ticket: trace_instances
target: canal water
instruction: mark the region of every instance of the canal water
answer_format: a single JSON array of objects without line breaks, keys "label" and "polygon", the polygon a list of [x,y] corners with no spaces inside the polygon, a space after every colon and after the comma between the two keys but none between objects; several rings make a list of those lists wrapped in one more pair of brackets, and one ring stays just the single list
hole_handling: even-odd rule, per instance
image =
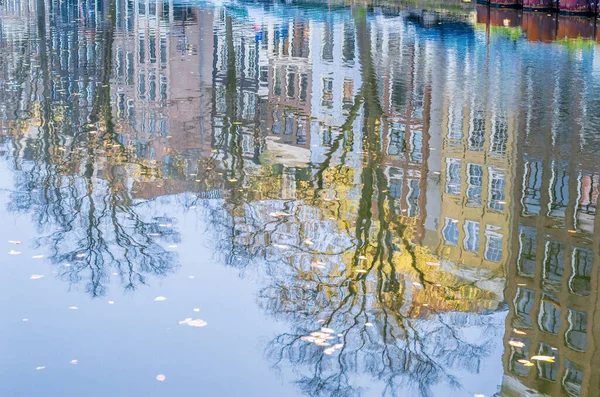
[{"label": "canal water", "polygon": [[598,396],[600,392],[599,220],[596,216],[600,179],[600,49],[595,20],[453,2],[423,4],[385,3],[345,5],[332,2],[166,2],[146,0],[3,0],[0,7],[0,391],[2,397],[155,396]]}]

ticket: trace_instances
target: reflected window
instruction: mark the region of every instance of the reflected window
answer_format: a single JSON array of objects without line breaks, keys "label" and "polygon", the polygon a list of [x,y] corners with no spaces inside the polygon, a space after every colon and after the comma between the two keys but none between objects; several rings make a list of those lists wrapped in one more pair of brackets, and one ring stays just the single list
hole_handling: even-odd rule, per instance
[{"label": "reflected window", "polygon": [[572,272],[569,282],[569,287],[572,292],[578,295],[587,296],[590,294],[591,286],[591,277],[594,255],[592,250],[575,247],[573,250],[571,262]]},{"label": "reflected window", "polygon": [[495,154],[502,155],[506,153],[507,142],[508,138],[508,123],[503,119],[494,120],[492,128],[492,134],[490,147],[490,151]]},{"label": "reflected window", "polygon": [[561,326],[561,322],[560,317],[561,311],[558,303],[555,299],[550,296],[546,294],[542,294],[542,298],[540,304],[540,308],[538,320],[538,324],[541,330],[548,333],[554,334],[558,334]]},{"label": "reflected window", "polygon": [[286,96],[289,98],[294,98],[295,96],[295,90],[296,74],[292,72],[288,72],[286,76],[287,83],[286,84]]},{"label": "reflected window", "polygon": [[519,275],[533,277],[535,274],[537,245],[537,228],[519,225],[519,250],[517,262],[517,271]]},{"label": "reflected window", "polygon": [[587,347],[587,313],[575,311],[568,308],[568,321],[569,327],[565,334],[565,340],[569,348],[580,351],[585,351]]},{"label": "reflected window", "polygon": [[473,119],[471,121],[469,134],[468,145],[469,150],[474,151],[482,151],[484,146],[485,140],[485,111],[475,111]]},{"label": "reflected window", "polygon": [[469,199],[469,203],[474,206],[480,206],[481,204],[482,183],[483,171],[482,166],[477,164],[468,164],[467,169],[467,190],[466,194]]},{"label": "reflected window", "polygon": [[281,96],[282,90],[282,82],[281,71],[279,71],[276,67],[274,70],[274,84],[273,91],[274,95],[279,96]]},{"label": "reflected window", "polygon": [[462,139],[463,135],[462,125],[463,119],[463,115],[462,108],[461,104],[457,101],[452,107],[451,105],[449,109],[448,122],[448,138],[454,140],[458,140]]},{"label": "reflected window", "polygon": [[576,227],[584,231],[591,233],[594,231],[594,220],[596,212],[597,201],[598,195],[599,175],[591,175],[580,175],[578,179],[578,189],[579,195],[575,220]]},{"label": "reflected window", "polygon": [[308,82],[308,78],[307,74],[303,73],[302,75],[301,73],[300,84],[300,93],[299,97],[301,101],[305,102],[307,99]]},{"label": "reflected window", "polygon": [[502,246],[502,241],[503,235],[497,232],[499,228],[491,225],[487,225],[485,235],[486,233],[486,244],[484,256],[486,260],[496,262],[500,262],[502,258],[503,251]]},{"label": "reflected window", "polygon": [[355,31],[353,26],[349,23],[344,23],[343,43],[342,54],[344,62],[353,62],[355,53]]},{"label": "reflected window", "polygon": [[535,295],[534,291],[524,288],[518,286],[516,295],[514,300],[515,312],[515,317],[512,322],[512,326],[515,328],[531,329],[533,325],[530,314],[534,303]]},{"label": "reflected window", "polygon": [[541,205],[540,201],[541,197],[542,173],[542,161],[526,161],[524,167],[524,176],[522,194],[523,215],[538,215],[541,209]]},{"label": "reflected window", "polygon": [[548,205],[549,210],[547,215],[554,217],[564,218],[569,199],[569,175],[566,166],[552,166],[552,175],[550,185],[550,201]]},{"label": "reflected window", "polygon": [[323,34],[323,36],[322,59],[326,61],[333,61],[334,36],[333,27],[331,24],[327,23],[326,22]]},{"label": "reflected window", "polygon": [[405,125],[400,123],[394,122],[390,122],[390,137],[388,146],[387,151],[389,155],[397,156],[405,152],[406,147],[405,136]]},{"label": "reflected window", "polygon": [[584,375],[582,369],[578,366],[569,360],[565,359],[565,373],[562,379],[562,388],[565,393],[570,397],[579,397],[581,394],[581,387],[583,380]]},{"label": "reflected window", "polygon": [[502,212],[504,209],[505,201],[505,175],[496,171],[493,167],[489,167],[488,171],[489,173],[489,190],[488,207],[497,211]]},{"label": "reflected window", "polygon": [[558,352],[557,348],[555,348],[545,343],[541,343],[537,354],[542,355],[554,357],[554,362],[551,362],[539,360],[533,361],[536,363],[538,371],[538,377],[544,379],[552,381],[556,381],[557,377],[559,363]]},{"label": "reflected window", "polygon": [[543,278],[553,282],[560,282],[564,271],[565,244],[561,242],[550,241],[546,243]]},{"label": "reflected window", "polygon": [[412,132],[411,137],[411,161],[419,163],[422,161],[422,132],[417,130]]},{"label": "reflected window", "polygon": [[445,224],[442,232],[444,240],[446,245],[457,246],[458,244],[459,233],[458,228],[458,220],[450,218],[445,218]]},{"label": "reflected window", "polygon": [[465,250],[476,252],[479,252],[479,245],[480,239],[479,234],[480,226],[479,222],[472,221],[466,220],[463,227],[464,229],[465,235],[463,243]]},{"label": "reflected window", "polygon": [[445,191],[449,194],[459,196],[460,194],[461,176],[460,172],[461,168],[461,164],[459,159],[449,158],[446,161],[447,170]]},{"label": "reflected window", "polygon": [[420,213],[418,200],[419,200],[420,191],[419,180],[412,179],[408,180],[408,184],[409,190],[407,197],[408,208],[407,215],[411,217],[418,216]]},{"label": "reflected window", "polygon": [[323,86],[321,98],[322,98],[321,103],[321,105],[327,108],[333,108],[333,79],[329,78],[323,78],[322,81]]}]

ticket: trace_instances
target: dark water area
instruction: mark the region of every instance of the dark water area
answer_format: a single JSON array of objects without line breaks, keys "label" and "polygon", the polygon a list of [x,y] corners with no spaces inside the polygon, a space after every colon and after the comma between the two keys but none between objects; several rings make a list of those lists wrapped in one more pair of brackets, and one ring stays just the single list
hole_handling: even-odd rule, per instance
[{"label": "dark water area", "polygon": [[0,397],[70,396],[600,396],[599,220],[596,216],[600,179],[600,26],[596,20],[459,3],[333,3],[211,2],[4,0],[0,5],[0,355]]}]

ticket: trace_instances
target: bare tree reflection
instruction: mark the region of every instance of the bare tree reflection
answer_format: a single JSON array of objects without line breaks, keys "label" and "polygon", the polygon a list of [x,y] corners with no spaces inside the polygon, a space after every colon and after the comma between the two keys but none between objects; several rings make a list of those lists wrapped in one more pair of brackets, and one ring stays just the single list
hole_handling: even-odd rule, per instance
[{"label": "bare tree reflection", "polygon": [[99,16],[90,28],[99,33],[90,40],[90,46],[95,51],[94,64],[81,65],[72,72],[61,67],[59,42],[54,35],[79,35],[78,26],[70,22],[70,12],[62,12],[63,8],[77,10],[77,4],[52,2],[55,25],[48,32],[46,28],[45,3],[38,3],[38,54],[28,54],[40,58],[38,82],[44,92],[38,106],[40,125],[36,134],[29,137],[24,148],[16,147],[15,159],[24,158],[19,165],[22,169],[17,178],[17,185],[9,209],[22,212],[32,212],[43,236],[38,240],[38,244],[51,250],[49,258],[57,267],[58,276],[73,284],[84,283],[87,292],[94,297],[105,296],[112,274],[118,275],[127,290],[131,290],[147,282],[147,275],[163,276],[175,270],[176,257],[160,243],[177,242],[179,237],[173,228],[173,221],[151,216],[144,208],[143,202],[134,200],[131,195],[130,178],[134,171],[142,174],[151,172],[138,159],[134,150],[123,145],[114,125],[110,89],[116,16],[114,1],[105,1]]}]

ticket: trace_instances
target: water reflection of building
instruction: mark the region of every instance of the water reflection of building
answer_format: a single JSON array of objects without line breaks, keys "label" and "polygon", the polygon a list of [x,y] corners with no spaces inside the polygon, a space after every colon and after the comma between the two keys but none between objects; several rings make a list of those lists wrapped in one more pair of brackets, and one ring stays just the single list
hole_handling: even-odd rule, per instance
[{"label": "water reflection of building", "polygon": [[[467,57],[456,50],[448,55],[446,72],[446,99],[443,104],[441,129],[443,139],[441,160],[442,166],[440,178],[442,193],[440,223],[438,231],[440,244],[438,251],[439,255],[455,262],[491,270],[502,270],[502,265],[508,259],[511,221],[510,211],[511,202],[509,193],[512,189],[513,172],[512,168],[516,122],[513,111],[504,104],[513,102],[508,84],[499,86],[502,76],[499,70],[495,71],[493,77],[487,76],[475,68],[471,69]],[[489,79],[489,92],[480,92],[473,88],[483,78]]]},{"label": "water reflection of building", "polygon": [[[594,148],[584,144],[587,133],[576,120],[587,117],[582,111],[586,100],[584,90],[567,85],[563,79],[559,79],[549,87],[541,87],[535,95],[529,90],[521,117],[523,121],[519,136],[514,194],[513,198],[515,219],[512,230],[512,254],[509,262],[506,295],[510,310],[506,324],[504,364],[506,374],[501,395],[517,395],[519,391],[531,388],[547,395],[588,396],[600,396],[600,389],[594,375],[598,363],[600,338],[595,329],[600,319],[598,283],[598,259],[600,254],[599,219],[596,215],[600,180],[600,170],[595,162],[586,160],[593,158]],[[557,109],[569,109],[569,115],[556,111],[544,117],[538,109]],[[552,356],[551,362],[530,359],[535,355]],[[564,103],[556,104],[552,98],[560,98]],[[527,75],[526,81],[534,77]]]}]

